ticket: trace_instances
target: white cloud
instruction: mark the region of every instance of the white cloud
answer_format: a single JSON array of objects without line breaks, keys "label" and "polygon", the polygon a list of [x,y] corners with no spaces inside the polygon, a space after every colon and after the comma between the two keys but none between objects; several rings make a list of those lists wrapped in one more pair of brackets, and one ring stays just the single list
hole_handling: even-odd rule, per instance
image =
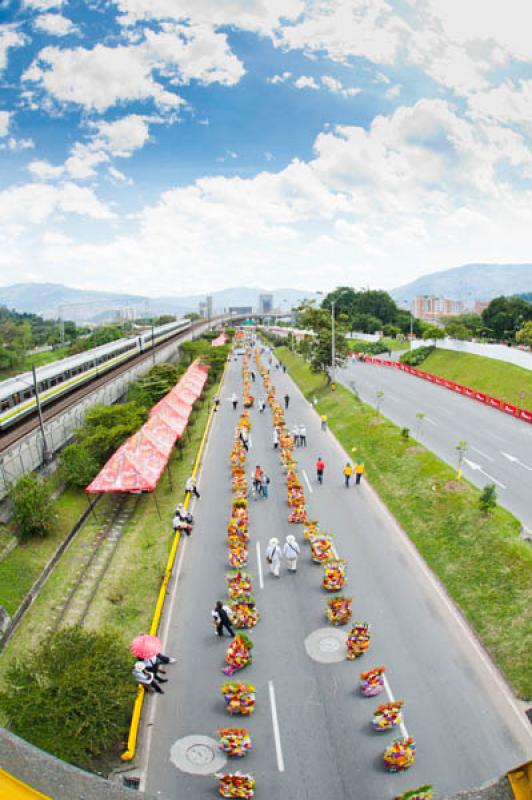
[{"label": "white cloud", "polygon": [[132,185],[134,182],[123,173],[119,170],[113,166],[108,167],[108,176],[115,182],[123,184]]},{"label": "white cloud", "polygon": [[92,190],[78,186],[72,183],[66,183],[61,186],[53,186],[46,184],[31,183],[8,188],[0,192],[0,220],[4,223],[24,221],[25,224],[39,224],[44,222],[56,213],[65,214],[74,214],[100,220],[110,219],[114,216],[110,209],[98,199]]},{"label": "white cloud", "polygon": [[11,26],[9,25],[0,25],[0,73],[6,68],[7,64],[8,52],[10,48],[19,47],[23,45],[26,41],[26,37]]},{"label": "white cloud", "polygon": [[275,75],[267,79],[267,82],[275,85],[276,84],[284,83],[291,77],[292,73],[288,71],[284,71],[283,73]]},{"label": "white cloud", "polygon": [[34,27],[38,30],[56,36],[65,36],[77,32],[78,30],[77,26],[68,18],[58,13],[45,13],[39,15],[34,22]]},{"label": "white cloud", "polygon": [[313,77],[303,75],[294,81],[294,86],[299,89],[310,89],[317,90],[319,89],[319,85]]},{"label": "white cloud", "polygon": [[520,81],[517,87],[509,82],[488,91],[477,93],[468,99],[468,105],[471,113],[474,117],[493,121],[500,123],[520,126],[532,133],[532,79]]},{"label": "white cloud", "polygon": [[221,2],[217,0],[115,0],[117,6],[124,15],[123,20],[124,24],[133,24],[140,20],[171,20],[180,21],[187,19],[195,23],[219,26],[234,25],[244,30],[253,31],[267,35],[284,21],[294,21],[304,10],[306,3],[302,0],[225,0]]},{"label": "white cloud", "polygon": [[66,0],[24,0],[24,6],[41,11],[46,11],[50,9],[62,7],[65,1]]},{"label": "white cloud", "polygon": [[7,136],[9,129],[11,114],[11,112],[5,111],[0,111],[0,137],[3,137]]},{"label": "white cloud", "polygon": [[321,77],[322,84],[330,91],[335,94],[339,94],[345,97],[351,97],[355,96],[361,92],[361,88],[349,87],[345,87],[342,82],[334,78],[335,77],[325,75]]},{"label": "white cloud", "polygon": [[112,48],[99,44],[92,49],[76,48],[72,49],[44,48],[23,75],[24,80],[37,83],[57,101],[75,103],[88,109],[103,112],[110,107],[120,103],[151,100],[163,108],[176,108],[184,101],[175,93],[165,89],[158,77],[163,76],[176,86],[195,80],[208,84],[216,82],[225,85],[235,85],[244,73],[243,65],[229,48],[225,34],[215,32],[207,24],[190,27],[165,24],[159,34],[147,29],[142,43]]},{"label": "white cloud", "polygon": [[13,137],[9,137],[6,144],[7,149],[14,151],[21,151],[35,148],[35,142],[30,138],[17,139]]}]

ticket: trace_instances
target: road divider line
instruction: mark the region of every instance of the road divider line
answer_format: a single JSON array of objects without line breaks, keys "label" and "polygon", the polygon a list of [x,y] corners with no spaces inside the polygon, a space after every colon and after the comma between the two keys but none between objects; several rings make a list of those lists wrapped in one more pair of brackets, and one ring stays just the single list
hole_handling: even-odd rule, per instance
[{"label": "road divider line", "polygon": [[481,450],[475,447],[476,446],[471,446],[471,449],[475,451],[477,453],[491,462],[494,462],[495,460],[494,458],[488,455]]},{"label": "road divider line", "polygon": [[258,540],[256,543],[257,561],[257,565],[259,580],[259,585],[262,590],[264,587],[263,575],[260,544]]},{"label": "road divider line", "polygon": [[313,493],[313,490],[307,474],[305,470],[303,469],[302,468],[302,473],[309,489],[310,493]]},{"label": "road divider line", "polygon": [[500,451],[503,456],[512,463],[516,463],[520,466],[524,468],[528,471],[532,471],[532,467],[531,467],[523,462],[518,458],[504,451]]},{"label": "road divider line", "polygon": [[480,465],[464,457],[464,461],[472,470],[477,471],[484,475],[490,480],[501,488],[506,489],[507,487],[499,481],[493,476],[489,473],[482,469]]},{"label": "road divider line", "polygon": [[273,730],[274,736],[277,764],[279,772],[284,772],[285,769],[280,737],[280,733],[276,705],[275,693],[273,681],[268,681],[268,686],[271,709]]},{"label": "road divider line", "polygon": [[438,423],[437,423],[429,417],[425,416],[425,421],[432,425],[436,427],[438,427]]},{"label": "road divider line", "polygon": [[[389,700],[389,702],[395,702],[395,699],[388,681],[385,674],[383,674],[384,687]],[[399,724],[399,727],[404,738],[409,738],[408,730],[407,730],[406,726],[402,720]]]}]

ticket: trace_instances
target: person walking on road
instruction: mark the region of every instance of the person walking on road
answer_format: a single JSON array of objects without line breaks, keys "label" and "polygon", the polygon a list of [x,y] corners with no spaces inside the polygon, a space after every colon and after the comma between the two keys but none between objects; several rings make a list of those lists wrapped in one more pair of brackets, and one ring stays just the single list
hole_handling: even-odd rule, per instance
[{"label": "person walking on road", "polygon": [[294,535],[287,535],[285,544],[283,548],[283,554],[287,561],[288,571],[296,573],[297,569],[297,559],[300,553],[300,547]]},{"label": "person walking on road", "polygon": [[294,446],[297,446],[296,447],[300,445],[300,441],[299,426],[295,425],[292,430],[292,435],[294,442]]},{"label": "person walking on road", "polygon": [[270,570],[273,575],[278,578],[280,577],[280,567],[281,551],[279,545],[279,540],[274,537],[269,540],[269,544],[266,553],[266,560],[270,566]]},{"label": "person walking on road", "polygon": [[262,398],[260,398],[259,401],[259,412],[262,413],[264,412],[266,404],[265,405],[265,400]]},{"label": "person walking on road", "polygon": [[261,489],[261,484],[264,473],[260,465],[257,465],[254,472],[253,476],[254,488],[256,493],[260,495]]},{"label": "person walking on road", "polygon": [[321,457],[319,457],[315,464],[316,470],[317,479],[318,483],[322,484],[323,482],[323,476],[325,467],[325,463],[323,461]]},{"label": "person walking on road", "polygon": [[235,410],[237,409],[238,399],[236,393],[233,392],[232,396],[231,397],[231,401],[233,406],[233,410]]},{"label": "person walking on road", "polygon": [[211,613],[216,630],[216,634],[222,638],[223,634],[224,627],[232,638],[235,634],[231,624],[230,613],[230,609],[219,600],[216,603],[214,608]]},{"label": "person walking on road", "polygon": [[355,481],[356,485],[360,484],[362,477],[365,473],[365,469],[363,461],[359,459],[356,464],[355,469]]},{"label": "person walking on road", "polygon": [[289,406],[290,401],[290,397],[287,392],[284,397],[285,410],[287,410]]},{"label": "person walking on road", "polygon": [[328,418],[326,414],[322,414],[320,418],[321,422],[321,427],[322,431],[327,431],[328,423]]},{"label": "person walking on road", "polygon": [[252,382],[255,382],[256,378],[255,373],[254,371],[251,371],[251,374]]},{"label": "person walking on road", "polygon": [[346,488],[349,488],[349,485],[351,477],[353,473],[353,469],[352,465],[348,462],[347,462],[343,470],[344,479]]},{"label": "person walking on road", "polygon": [[220,404],[220,399],[219,395],[216,395],[214,398],[214,411],[217,412]]},{"label": "person walking on road", "polygon": [[274,449],[278,449],[279,441],[279,435],[278,430],[275,426],[273,432],[273,445]]},{"label": "person walking on road", "polygon": [[192,495],[193,494],[196,498],[200,499],[200,494],[197,488],[196,478],[194,476],[190,476],[186,482],[186,491]]},{"label": "person walking on road", "polygon": [[265,499],[268,498],[269,492],[270,477],[263,471],[260,482],[260,490],[262,495]]},{"label": "person walking on road", "polygon": [[299,433],[300,445],[304,447],[306,447],[307,446],[306,435],[307,437],[306,428],[303,424],[299,429]]}]

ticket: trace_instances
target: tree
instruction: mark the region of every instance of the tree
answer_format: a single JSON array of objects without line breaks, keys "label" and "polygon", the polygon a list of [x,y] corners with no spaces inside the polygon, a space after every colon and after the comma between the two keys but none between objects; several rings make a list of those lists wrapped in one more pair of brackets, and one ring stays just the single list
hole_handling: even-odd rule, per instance
[{"label": "tree", "polygon": [[146,409],[150,409],[165,395],[169,392],[178,381],[180,376],[184,371],[183,367],[167,363],[162,363],[152,367],[147,374],[132,384],[128,392],[128,400]]},{"label": "tree", "polygon": [[517,297],[508,297],[502,296],[496,298],[490,302],[489,306],[482,312],[482,319],[484,324],[491,332],[493,337],[509,341],[514,339],[516,333],[522,326],[524,322],[532,320],[532,304],[525,301]]},{"label": "tree", "polygon": [[441,328],[434,325],[428,325],[425,329],[422,337],[424,341],[431,340],[442,340],[445,336],[445,331]]},{"label": "tree", "polygon": [[464,324],[457,320],[451,319],[446,321],[444,326],[445,334],[450,337],[460,340],[466,340],[470,338],[470,331]]},{"label": "tree", "polygon": [[479,507],[482,512],[487,515],[496,507],[497,501],[497,497],[495,484],[492,483],[485,486],[478,500]]},{"label": "tree", "polygon": [[195,312],[189,312],[184,315],[184,316],[192,321],[194,321],[200,319],[200,317],[199,313]]},{"label": "tree", "polygon": [[134,403],[129,402],[122,404],[116,404],[111,406],[97,405],[90,409],[85,416],[83,425],[77,432],[78,442],[83,445],[101,467],[105,461],[126,439],[143,425],[147,418],[147,411]]},{"label": "tree", "polygon": [[[329,374],[329,370],[331,366],[332,352],[332,332],[330,328],[322,328],[317,334],[311,354],[311,368],[312,372]],[[350,352],[350,347],[344,335],[336,331],[335,336],[335,367],[342,366]]]},{"label": "tree", "polygon": [[159,326],[167,324],[176,321],[176,316],[174,315],[168,314],[164,314],[156,318],[154,325]]},{"label": "tree", "polygon": [[60,455],[60,465],[61,475],[68,484],[80,488],[85,488],[94,478],[98,473],[101,465],[99,459],[96,459],[86,446],[79,443],[74,443],[63,450]]},{"label": "tree", "polygon": [[523,325],[516,333],[516,340],[520,343],[532,348],[532,321],[526,321]]},{"label": "tree", "polygon": [[113,749],[117,748],[126,735],[131,711],[131,703],[135,690],[131,674],[131,657],[126,647],[119,643],[115,634],[90,632],[78,627],[69,627],[46,636],[38,648],[25,654],[24,660],[18,660],[8,667],[4,676],[5,689],[0,695],[0,708],[10,730],[38,747],[66,761],[84,767],[97,767],[96,761]]},{"label": "tree", "polygon": [[37,478],[33,473],[20,477],[10,488],[10,495],[13,511],[13,519],[16,530],[21,539],[28,539],[34,537],[46,537],[54,526],[56,519],[56,514],[50,486]]},{"label": "tree", "polygon": [[331,315],[325,308],[316,308],[312,301],[304,301],[300,306],[293,311],[296,327],[318,332],[322,329],[326,329],[331,327]]}]

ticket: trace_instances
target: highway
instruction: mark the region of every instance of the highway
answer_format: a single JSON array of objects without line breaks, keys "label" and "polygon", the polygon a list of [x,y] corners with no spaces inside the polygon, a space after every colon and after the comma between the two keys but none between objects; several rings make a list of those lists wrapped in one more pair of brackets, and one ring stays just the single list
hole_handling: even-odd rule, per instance
[{"label": "highway", "polygon": [[[341,470],[347,458],[330,432],[321,432],[318,418],[287,375],[271,369],[279,397],[288,392],[292,398],[286,416],[288,425],[306,424],[309,447],[296,449],[299,473],[305,481],[310,516],[320,520],[322,529],[334,533],[336,550],[349,563],[346,594],[353,596],[353,618],[372,623],[372,640],[369,651],[355,662],[346,661],[337,645],[338,629],[327,624],[325,613],[327,595],[321,588],[322,567],[311,563],[302,527],[287,523],[286,486],[277,451],[272,450],[272,414],[252,409],[252,441],[246,473],[260,463],[271,478],[270,497],[250,503],[249,571],[253,576],[254,592],[262,619],[250,634],[254,642],[253,664],[234,677],[256,685],[257,705],[252,717],[229,717],[219,690],[225,678],[221,671],[229,638],[217,639],[209,615],[217,599],[225,599],[226,531],[231,501],[229,455],[239,412],[234,413],[228,398],[234,390],[241,397],[241,359],[230,365],[209,440],[199,484],[201,499],[194,504],[195,530],[183,543],[169,590],[167,612],[161,630],[166,652],[179,660],[167,668],[165,696],[149,695],[145,707],[140,746],[141,788],[160,798],[207,800],[216,797],[215,770],[252,772],[257,781],[256,796],[265,800],[390,800],[400,792],[431,781],[440,795],[482,784],[532,755],[530,725],[495,670],[398,527],[367,484],[345,490]],[[358,691],[359,671],[385,664],[390,692],[405,700],[404,724],[417,743],[417,763],[406,773],[392,775],[383,770],[382,755],[393,735],[373,732],[370,725],[373,709],[386,697],[363,698]],[[279,580],[270,575],[263,555],[269,538],[275,535],[283,542],[288,533],[295,533],[303,549],[296,574],[289,574],[283,564]],[[216,729],[229,726],[250,728],[254,749],[243,759],[217,764]],[[316,484],[313,465],[320,455],[326,464],[324,485]],[[305,644],[311,634],[317,645],[310,656]],[[253,393],[257,399],[262,393],[258,383]]]},{"label": "highway", "polygon": [[416,436],[417,415],[420,411],[425,415],[417,438],[428,448],[453,467],[458,466],[456,446],[460,440],[466,440],[468,447],[463,467],[464,476],[480,488],[489,483],[495,483],[499,503],[515,514],[527,528],[532,529],[532,426],[473,400],[394,368],[349,359],[348,365],[337,373],[338,381],[359,395],[360,399],[375,407],[377,403],[376,392],[382,391],[381,413],[400,426],[409,428],[412,436]]}]

